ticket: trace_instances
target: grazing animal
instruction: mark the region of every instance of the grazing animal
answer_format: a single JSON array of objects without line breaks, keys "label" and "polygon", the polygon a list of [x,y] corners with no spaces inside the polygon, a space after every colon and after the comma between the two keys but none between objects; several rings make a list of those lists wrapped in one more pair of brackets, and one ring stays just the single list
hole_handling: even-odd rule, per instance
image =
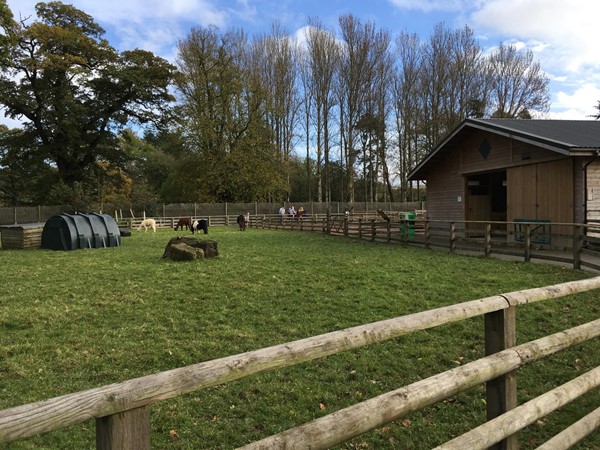
[{"label": "grazing animal", "polygon": [[140,232],[143,227],[145,232],[147,232],[148,228],[151,228],[155,233],[156,231],[156,222],[154,219],[148,218],[142,221],[139,226],[137,231]]},{"label": "grazing animal", "polygon": [[246,229],[247,224],[249,223],[250,217],[249,213],[245,214],[247,215],[242,215],[240,214],[237,218],[237,222],[241,231],[245,231]]},{"label": "grazing animal", "polygon": [[196,230],[197,231],[203,230],[204,234],[208,234],[208,221],[204,219],[199,219],[201,220],[195,220],[192,224],[191,228],[192,234],[194,234]]},{"label": "grazing animal", "polygon": [[179,229],[183,230],[184,226],[188,231],[191,228],[192,224],[191,218],[180,218],[177,223],[174,230],[176,231]]}]

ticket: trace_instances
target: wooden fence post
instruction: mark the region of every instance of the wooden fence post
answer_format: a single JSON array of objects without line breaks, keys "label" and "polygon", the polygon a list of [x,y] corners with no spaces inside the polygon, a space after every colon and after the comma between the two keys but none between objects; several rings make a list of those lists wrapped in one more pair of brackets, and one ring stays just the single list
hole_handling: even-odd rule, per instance
[{"label": "wooden fence post", "polygon": [[[484,318],[485,340],[485,354],[488,356],[516,345],[516,306],[510,306],[509,308],[485,314]],[[504,375],[487,382],[486,387],[487,421],[495,418],[508,411],[517,407],[517,388],[516,371],[512,371]],[[516,434],[491,447],[490,450],[518,450],[517,434]]]},{"label": "wooden fence post", "polygon": [[362,239],[362,220],[360,217],[358,220],[358,235],[359,239]]},{"label": "wooden fence post", "polygon": [[526,262],[530,262],[531,258],[531,224],[525,224],[525,242],[524,261]]},{"label": "wooden fence post", "polygon": [[375,219],[371,219],[371,241],[375,241],[376,237],[376,228]]},{"label": "wooden fence post", "polygon": [[581,257],[583,237],[583,228],[579,225],[574,226],[573,239],[573,269],[581,269]]},{"label": "wooden fence post", "polygon": [[491,255],[491,224],[487,222],[485,232],[484,249],[484,253],[487,258]]},{"label": "wooden fence post", "polygon": [[348,217],[345,217],[344,220],[344,236],[347,237],[348,237],[349,232],[348,221]]},{"label": "wooden fence post", "polygon": [[426,249],[430,249],[430,224],[429,220],[426,220],[425,223],[425,231],[424,229],[425,237],[425,247]]},{"label": "wooden fence post", "polygon": [[454,222],[450,222],[450,251],[451,253],[455,252],[456,248],[456,227]]},{"label": "wooden fence post", "polygon": [[129,449],[144,450],[151,450],[150,427],[150,406],[145,406],[104,417],[96,418],[96,450],[125,450]]}]

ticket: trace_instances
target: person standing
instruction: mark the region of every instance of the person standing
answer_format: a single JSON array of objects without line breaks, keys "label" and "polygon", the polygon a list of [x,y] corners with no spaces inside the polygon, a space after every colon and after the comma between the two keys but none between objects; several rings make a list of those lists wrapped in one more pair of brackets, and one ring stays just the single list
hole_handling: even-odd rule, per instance
[{"label": "person standing", "polygon": [[281,206],[279,210],[280,223],[281,221],[282,223],[285,217],[285,207],[283,206]]}]

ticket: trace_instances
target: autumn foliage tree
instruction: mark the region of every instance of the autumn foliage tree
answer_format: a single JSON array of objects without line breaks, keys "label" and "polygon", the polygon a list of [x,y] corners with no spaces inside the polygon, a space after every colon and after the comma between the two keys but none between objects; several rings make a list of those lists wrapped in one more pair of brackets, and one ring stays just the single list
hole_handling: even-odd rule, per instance
[{"label": "autumn foliage tree", "polygon": [[36,155],[36,159],[53,168],[64,193],[76,184],[91,193],[96,170],[103,168],[100,162],[111,162],[119,158],[115,140],[118,131],[133,121],[139,123],[160,122],[164,117],[164,108],[173,99],[168,90],[175,68],[162,59],[147,51],[137,50],[118,52],[103,38],[104,31],[92,17],[70,5],[57,2],[36,4],[37,20],[30,22],[23,21],[14,27],[14,40],[9,42],[10,58],[6,58],[4,70],[0,75],[0,101],[7,116],[23,122],[21,142],[25,140],[27,151]]},{"label": "autumn foliage tree", "polygon": [[187,180],[186,185],[181,187],[182,197],[187,200],[210,202],[248,202],[282,197],[287,187],[280,168],[281,152],[277,147],[277,136],[281,136],[273,126],[281,121],[270,122],[266,119],[271,116],[269,89],[262,77],[263,71],[259,69],[262,58],[254,59],[261,53],[253,53],[244,33],[237,31],[221,33],[215,28],[196,27],[179,45],[179,64],[180,74],[177,83],[181,100],[182,129],[187,141],[188,151],[177,169],[167,181],[174,185],[181,184],[181,179]]}]

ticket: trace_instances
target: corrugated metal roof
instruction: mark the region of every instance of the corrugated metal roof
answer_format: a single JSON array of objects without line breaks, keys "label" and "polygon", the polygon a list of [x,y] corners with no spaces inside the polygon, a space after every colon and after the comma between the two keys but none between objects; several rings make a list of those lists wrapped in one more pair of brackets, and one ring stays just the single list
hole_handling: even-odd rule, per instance
[{"label": "corrugated metal roof", "polygon": [[507,136],[517,140],[530,143],[566,155],[574,154],[578,151],[600,151],[600,120],[544,120],[534,119],[530,120],[516,119],[466,119],[458,126],[430,153],[409,173],[409,179],[417,180],[422,178],[429,164],[433,164],[444,151],[445,147],[455,136],[469,128],[476,128]]},{"label": "corrugated metal roof", "polygon": [[467,119],[467,122],[474,122],[485,124],[490,128],[497,128],[506,131],[512,131],[519,134],[548,142],[552,142],[572,148],[600,148],[600,121],[594,120],[530,120],[508,119]]}]

